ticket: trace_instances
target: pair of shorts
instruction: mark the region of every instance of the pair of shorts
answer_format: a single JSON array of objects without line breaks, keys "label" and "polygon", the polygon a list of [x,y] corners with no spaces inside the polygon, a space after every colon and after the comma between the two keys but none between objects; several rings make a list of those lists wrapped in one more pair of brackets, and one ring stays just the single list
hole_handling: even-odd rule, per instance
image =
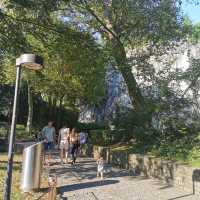
[{"label": "pair of shorts", "polygon": [[69,151],[69,145],[67,141],[65,141],[61,140],[60,143],[60,149],[64,149],[68,151]]},{"label": "pair of shorts", "polygon": [[48,143],[44,143],[44,149],[45,151],[49,151],[54,149],[54,143],[52,142],[46,142]]}]

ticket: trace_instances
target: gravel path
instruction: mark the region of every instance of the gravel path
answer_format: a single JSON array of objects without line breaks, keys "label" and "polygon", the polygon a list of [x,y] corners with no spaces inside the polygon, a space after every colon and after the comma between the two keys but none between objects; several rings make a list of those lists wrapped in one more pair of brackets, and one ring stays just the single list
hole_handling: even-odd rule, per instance
[{"label": "gravel path", "polygon": [[155,179],[149,179],[142,177],[131,176],[127,170],[117,169],[110,166],[106,166],[106,171],[105,178],[102,180],[96,178],[96,163],[93,159],[89,158],[79,158],[76,166],[62,165],[55,163],[49,168],[51,174],[56,175],[58,180],[58,191],[60,195],[60,199],[67,200],[200,200],[200,196],[194,195],[190,192],[181,190],[183,188],[171,187],[166,185]]}]

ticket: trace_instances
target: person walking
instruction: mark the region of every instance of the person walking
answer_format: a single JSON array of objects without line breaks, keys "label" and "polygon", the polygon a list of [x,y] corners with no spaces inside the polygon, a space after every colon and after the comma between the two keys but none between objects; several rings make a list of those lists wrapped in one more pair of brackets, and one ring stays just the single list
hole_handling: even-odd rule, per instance
[{"label": "person walking", "polygon": [[86,143],[87,139],[87,134],[85,132],[81,131],[79,134],[80,146],[80,152],[81,156],[83,153],[83,149]]},{"label": "person walking", "polygon": [[64,163],[67,163],[68,161],[68,155],[70,147],[70,130],[66,125],[62,127],[59,132],[58,141],[59,146],[60,150],[60,154],[61,164],[63,164],[63,158],[65,154],[65,159]]},{"label": "person walking", "polygon": [[77,156],[79,144],[79,139],[77,131],[75,128],[73,128],[70,136],[70,140],[71,152],[72,159],[71,163],[72,165],[75,164]]},{"label": "person walking", "polygon": [[[44,141],[44,151],[45,149],[44,156],[44,161],[47,165],[49,163],[52,156],[51,153],[52,155],[52,150],[53,150],[56,139],[56,132],[52,121],[49,121],[47,126],[45,126],[42,130],[42,137]],[[45,157],[47,153],[48,155],[48,161],[47,163]]]},{"label": "person walking", "polygon": [[97,165],[97,179],[100,175],[101,179],[103,179],[104,175],[104,162],[103,157],[101,153],[98,154]]}]

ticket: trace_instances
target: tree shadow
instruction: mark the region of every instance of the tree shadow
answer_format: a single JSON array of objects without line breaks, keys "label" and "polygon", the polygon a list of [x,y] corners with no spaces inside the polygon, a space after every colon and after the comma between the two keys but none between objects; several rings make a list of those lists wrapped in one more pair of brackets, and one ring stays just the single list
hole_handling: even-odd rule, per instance
[{"label": "tree shadow", "polygon": [[[75,166],[76,167],[68,165],[66,166],[54,169],[50,169],[50,173],[55,175],[59,177],[66,176],[66,174],[74,173],[77,174],[80,179],[88,179],[90,180],[96,178],[97,167],[93,164],[94,165],[86,165],[85,162],[82,166],[82,161],[81,163],[77,163],[79,164]],[[116,171],[112,169],[112,167],[108,165],[109,166],[105,166],[105,170],[104,175],[106,178],[113,178],[129,176],[130,178],[130,173],[126,170],[116,170]]]},{"label": "tree shadow", "polygon": [[[21,169],[21,165],[13,165],[13,170],[20,171]],[[5,166],[0,166],[0,170],[6,170],[7,169],[7,165],[3,165]]]},{"label": "tree shadow", "polygon": [[192,193],[190,194],[184,195],[172,198],[168,199],[169,200],[173,200],[180,199],[186,197],[192,196],[193,194]]},{"label": "tree shadow", "polygon": [[158,188],[161,190],[168,189],[174,187],[171,185],[165,185],[165,186]]},{"label": "tree shadow", "polygon": [[[81,164],[87,164],[96,163],[96,161],[92,160],[83,160],[85,161],[80,161]],[[79,163],[78,161],[77,163]]]},{"label": "tree shadow", "polygon": [[65,192],[69,192],[82,189],[86,189],[95,187],[99,187],[107,185],[119,183],[119,181],[117,180],[101,180],[103,181],[98,181],[90,182],[80,183],[68,185],[62,186],[58,188],[58,190],[61,195],[62,197]]},{"label": "tree shadow", "polygon": [[[5,164],[7,164],[9,162],[5,160],[0,160],[0,163]],[[13,161],[13,164],[21,164],[23,162],[21,161]]]}]

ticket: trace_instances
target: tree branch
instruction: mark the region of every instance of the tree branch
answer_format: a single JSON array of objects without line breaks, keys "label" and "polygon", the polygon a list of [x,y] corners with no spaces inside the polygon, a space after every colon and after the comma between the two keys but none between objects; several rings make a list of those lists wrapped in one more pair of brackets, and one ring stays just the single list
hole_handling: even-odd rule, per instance
[{"label": "tree branch", "polygon": [[83,7],[78,4],[75,5],[83,9],[84,8],[100,23],[108,33],[110,33],[121,45],[122,43],[119,37],[110,29],[106,26],[106,25],[97,15],[90,7],[87,2],[88,1],[81,0],[82,4],[86,5],[84,6],[86,7]]},{"label": "tree branch", "polygon": [[7,14],[3,13],[4,16],[13,20],[16,21],[23,23],[26,23],[31,24],[35,26],[40,27],[47,30],[50,30],[57,33],[62,34],[65,32],[63,31],[61,31],[59,30],[48,26],[48,27],[34,22],[29,20],[23,19],[15,18]]}]

